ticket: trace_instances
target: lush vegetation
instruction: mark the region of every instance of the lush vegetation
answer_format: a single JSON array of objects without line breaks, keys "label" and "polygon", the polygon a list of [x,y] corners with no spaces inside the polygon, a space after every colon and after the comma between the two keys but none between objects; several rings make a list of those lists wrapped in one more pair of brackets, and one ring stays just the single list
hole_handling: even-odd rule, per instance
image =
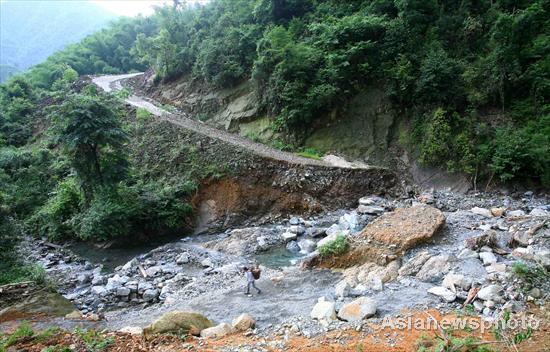
[{"label": "lush vegetation", "polygon": [[342,234],[338,234],[335,239],[324,244],[319,248],[319,254],[325,257],[342,255],[348,251],[350,245],[346,237]]},{"label": "lush vegetation", "polygon": [[309,133],[316,120],[342,105],[358,92],[372,85],[383,86],[398,112],[408,118],[412,130],[409,147],[415,149],[424,164],[444,166],[451,170],[488,178],[496,176],[503,181],[519,178],[550,182],[549,57],[549,2],[545,0],[517,2],[501,1],[473,1],[356,0],[343,2],[330,0],[216,0],[203,7],[164,8],[156,14],[158,28],[153,36],[139,35],[133,53],[155,69],[158,79],[170,79],[187,74],[219,87],[230,87],[250,78],[254,82],[263,110],[273,118],[278,129],[298,140]]},{"label": "lush vegetation", "polygon": [[154,67],[157,81],[189,76],[216,87],[227,88],[251,79],[262,109],[291,143],[299,145],[315,126],[315,121],[342,106],[357,93],[372,86],[383,87],[397,114],[407,121],[408,129],[405,147],[415,151],[422,163],[444,167],[480,178],[501,180],[532,179],[548,184],[550,180],[550,115],[548,101],[550,94],[550,37],[550,2],[546,0],[511,2],[503,0],[481,1],[352,0],[344,2],[332,0],[215,0],[201,6],[179,5],[162,7],[151,17],[120,20],[111,26],[52,56],[27,75],[34,85],[48,89],[63,73],[67,64],[80,74],[126,72]]}]

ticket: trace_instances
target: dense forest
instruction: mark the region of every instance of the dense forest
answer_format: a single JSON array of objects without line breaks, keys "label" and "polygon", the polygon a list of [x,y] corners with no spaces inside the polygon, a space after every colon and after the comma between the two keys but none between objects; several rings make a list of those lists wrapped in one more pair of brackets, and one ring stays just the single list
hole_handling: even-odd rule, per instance
[{"label": "dense forest", "polygon": [[188,184],[167,190],[160,182],[144,178],[136,169],[126,142],[132,135],[121,119],[121,101],[103,96],[90,87],[74,88],[78,75],[140,71],[154,67],[157,84],[186,76],[223,89],[250,80],[266,115],[271,118],[276,129],[297,144],[309,133],[316,119],[345,102],[362,89],[374,85],[382,87],[395,108],[411,127],[402,144],[413,151],[421,162],[478,177],[503,181],[520,180],[550,185],[550,0],[521,1],[499,0],[488,1],[352,0],[213,0],[204,6],[188,6],[178,2],[157,10],[153,16],[124,19],[55,54],[23,75],[16,76],[0,87],[0,175],[2,206],[0,219],[2,252],[13,243],[14,234],[24,230],[58,239],[105,239],[128,236],[140,227],[177,228],[183,225],[177,221],[190,212],[189,204],[176,201],[194,187]]},{"label": "dense forest", "polygon": [[45,60],[48,56],[59,50],[63,49],[68,43],[75,43],[92,33],[104,27],[112,20],[116,19],[116,15],[105,10],[93,3],[86,1],[77,2],[69,1],[18,1],[9,0],[0,2],[0,33],[0,46],[1,50],[0,61],[0,83],[16,70],[22,71]]}]

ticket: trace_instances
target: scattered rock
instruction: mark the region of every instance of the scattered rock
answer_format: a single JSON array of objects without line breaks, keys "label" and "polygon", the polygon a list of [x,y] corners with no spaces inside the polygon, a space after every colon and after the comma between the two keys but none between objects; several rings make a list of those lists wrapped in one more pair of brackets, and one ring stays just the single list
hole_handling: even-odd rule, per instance
[{"label": "scattered rock", "polygon": [[376,314],[377,306],[376,301],[370,298],[366,297],[360,297],[352,302],[344,305],[338,312],[338,318],[349,322],[353,322],[362,320],[373,316]]},{"label": "scattered rock", "polygon": [[213,267],[213,263],[211,258],[207,258],[201,261],[201,263],[202,267],[206,268],[210,267]]},{"label": "scattered rock", "polygon": [[487,266],[486,269],[487,273],[491,274],[492,273],[505,273],[506,271],[506,264],[502,263],[494,263],[492,264]]}]

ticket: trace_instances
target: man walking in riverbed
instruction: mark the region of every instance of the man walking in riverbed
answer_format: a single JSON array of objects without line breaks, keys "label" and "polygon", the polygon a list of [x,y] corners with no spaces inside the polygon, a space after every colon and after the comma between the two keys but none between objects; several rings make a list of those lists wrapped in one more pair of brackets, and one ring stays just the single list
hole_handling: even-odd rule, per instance
[{"label": "man walking in riverbed", "polygon": [[250,296],[250,288],[251,286],[255,288],[256,289],[258,294],[261,294],[262,291],[258,288],[256,287],[255,282],[256,278],[260,279],[259,278],[260,272],[261,272],[259,268],[257,267],[253,268],[252,271],[249,267],[244,267],[244,270],[247,282],[246,290],[245,294]]}]

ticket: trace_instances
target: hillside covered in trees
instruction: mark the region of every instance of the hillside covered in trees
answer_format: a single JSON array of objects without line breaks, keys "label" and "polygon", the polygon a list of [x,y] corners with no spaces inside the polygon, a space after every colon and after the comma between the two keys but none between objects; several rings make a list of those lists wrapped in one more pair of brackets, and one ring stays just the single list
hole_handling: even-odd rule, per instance
[{"label": "hillside covered in trees", "polygon": [[189,204],[180,202],[196,188],[197,174],[171,185],[143,176],[127,143],[135,131],[123,123],[120,101],[105,98],[92,88],[73,89],[78,75],[120,73],[155,69],[156,85],[186,76],[214,87],[228,88],[250,80],[263,112],[272,120],[274,128],[297,148],[311,131],[317,119],[371,85],[379,86],[409,127],[403,143],[424,163],[486,179],[530,181],[550,185],[550,1],[461,1],[375,0],[213,0],[205,5],[187,6],[181,3],[159,9],[153,16],[122,19],[55,54],[23,75],[16,76],[0,87],[0,181],[2,185],[2,244],[10,245],[9,235],[20,225],[53,238],[105,239],[128,236],[136,231],[181,229],[182,219],[191,213]]}]

